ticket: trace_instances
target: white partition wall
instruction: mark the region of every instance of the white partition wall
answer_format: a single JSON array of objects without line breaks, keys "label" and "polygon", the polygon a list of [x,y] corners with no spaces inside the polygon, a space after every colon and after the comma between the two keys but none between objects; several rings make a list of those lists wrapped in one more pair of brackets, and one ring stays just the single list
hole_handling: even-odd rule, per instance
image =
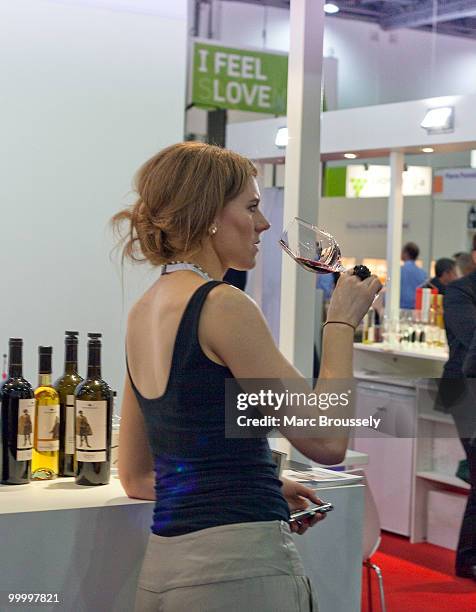
[{"label": "white partition wall", "polygon": [[247,291],[259,304],[273,335],[275,342],[279,345],[281,290],[281,273],[283,252],[278,243],[283,230],[283,218],[284,194],[283,189],[274,187],[262,189],[261,194],[261,204],[262,212],[271,224],[270,229],[262,235],[260,255],[257,259],[256,266],[249,274],[249,279],[247,287]]},{"label": "white partition wall", "polygon": [[125,275],[122,295],[120,266],[111,264],[109,256],[113,243],[107,226],[109,217],[131,200],[132,177],[138,167],[155,152],[169,144],[182,140],[186,75],[187,0],[130,1],[108,0],[0,0],[0,79],[3,85],[0,100],[0,166],[1,282],[0,353],[5,352],[9,335],[25,338],[25,375],[36,380],[37,344],[53,345],[55,376],[62,369],[64,329],[79,329],[81,372],[85,367],[85,334],[89,331],[104,332],[103,376],[117,389],[122,389],[124,357],[124,325],[129,304],[153,275],[141,269]]}]

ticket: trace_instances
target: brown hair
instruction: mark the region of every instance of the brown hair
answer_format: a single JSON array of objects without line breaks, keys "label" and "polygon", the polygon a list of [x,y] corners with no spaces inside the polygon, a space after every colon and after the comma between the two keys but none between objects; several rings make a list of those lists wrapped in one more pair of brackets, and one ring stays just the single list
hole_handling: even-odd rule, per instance
[{"label": "brown hair", "polygon": [[407,254],[411,260],[416,260],[419,254],[419,247],[413,242],[409,242],[404,245],[402,252]]},{"label": "brown hair", "polygon": [[[117,234],[121,236],[118,246],[122,246],[122,259],[128,258],[137,262],[149,261],[152,265],[160,265],[185,254],[189,255],[198,251],[217,215],[229,201],[236,197],[244,190],[249,179],[257,175],[256,169],[250,160],[232,151],[215,146],[196,142],[184,142],[167,147],[147,161],[139,170],[135,178],[135,190],[139,196],[134,204],[114,215],[111,222]],[[121,228],[123,222],[128,222],[127,232],[122,236]]]}]

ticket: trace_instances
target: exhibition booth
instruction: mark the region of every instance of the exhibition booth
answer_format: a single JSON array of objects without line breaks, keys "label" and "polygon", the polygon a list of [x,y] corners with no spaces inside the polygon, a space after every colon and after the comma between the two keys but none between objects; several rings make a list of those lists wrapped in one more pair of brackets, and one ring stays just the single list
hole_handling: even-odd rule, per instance
[{"label": "exhibition booth", "polygon": [[[430,147],[436,152],[448,153],[446,159],[451,164],[451,152],[472,150],[476,141],[476,118],[471,110],[476,102],[476,96],[451,96],[447,97],[322,113],[321,129],[321,158],[324,168],[323,198],[316,197],[315,216],[309,220],[337,237],[347,267],[362,263],[369,266],[393,292],[398,305],[393,316],[390,296],[381,325],[379,342],[355,342],[354,347],[354,371],[358,384],[357,415],[362,417],[383,412],[392,423],[386,436],[380,439],[360,438],[354,440],[353,448],[369,455],[365,471],[376,501],[383,529],[409,537],[412,542],[429,541],[455,550],[469,485],[454,474],[464,454],[451,416],[434,410],[437,384],[449,355],[446,342],[405,342],[401,330],[405,313],[398,312],[400,276],[400,253],[404,243],[412,241],[420,246],[420,264],[431,278],[435,260],[462,251],[470,251],[475,230],[468,225],[469,214],[475,198],[476,170],[470,167],[431,171],[430,154],[421,150]],[[249,282],[249,290],[262,307],[277,341],[279,341],[281,271],[275,262],[280,255],[276,242],[283,227],[283,171],[271,172],[268,165],[286,163],[286,146],[276,146],[276,134],[287,122],[280,118],[228,126],[229,146],[258,162],[269,185],[273,178],[275,185],[264,188],[264,209],[270,216],[275,239],[264,246],[263,255]],[[450,106],[458,119],[452,132],[430,135],[419,126],[429,109]],[[399,173],[390,164],[389,155],[395,151],[411,160]],[[412,421],[412,434],[397,432],[405,430],[405,420]],[[356,194],[356,183],[363,178],[365,187]],[[320,331],[316,329],[315,346],[320,347]],[[319,288],[316,293],[318,303],[324,297]],[[316,307],[317,316],[323,317],[323,308]],[[398,190],[401,198],[395,200],[394,195]],[[395,219],[400,229],[395,233]]]}]

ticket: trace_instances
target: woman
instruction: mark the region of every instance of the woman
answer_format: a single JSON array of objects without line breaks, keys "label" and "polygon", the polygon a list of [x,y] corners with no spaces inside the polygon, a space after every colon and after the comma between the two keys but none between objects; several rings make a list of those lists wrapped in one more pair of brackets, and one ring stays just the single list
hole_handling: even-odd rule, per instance
[{"label": "woman", "polygon": [[[133,207],[114,216],[114,225],[129,224],[123,255],[159,266],[166,265],[157,281],[136,303],[129,314],[126,346],[128,369],[124,388],[119,451],[119,477],[128,496],[156,501],[153,526],[140,578],[135,610],[140,611],[162,610],[166,612],[240,610],[284,612],[313,609],[315,600],[290,534],[288,510],[321,501],[307,487],[278,480],[266,437],[255,439],[235,439],[224,436],[225,378],[296,379],[306,383],[276,347],[258,306],[243,292],[220,281],[228,268],[248,271],[254,267],[261,234],[270,227],[259,208],[260,195],[252,162],[230,151],[200,143],[184,143],[170,146],[146,162],[137,175],[138,200]],[[367,310],[380,285],[375,277],[363,281],[345,274],[336,288],[329,310],[330,324],[325,326],[322,377],[351,378],[353,330]],[[347,443],[346,439],[296,438],[289,441],[312,460],[330,464],[342,461]],[[302,533],[319,519],[294,528]]]}]

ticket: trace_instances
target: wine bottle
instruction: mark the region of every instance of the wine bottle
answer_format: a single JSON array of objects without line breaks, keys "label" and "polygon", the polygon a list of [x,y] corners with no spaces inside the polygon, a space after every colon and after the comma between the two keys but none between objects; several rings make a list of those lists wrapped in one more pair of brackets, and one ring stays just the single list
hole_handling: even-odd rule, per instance
[{"label": "wine bottle", "polygon": [[446,345],[446,336],[444,318],[443,297],[444,296],[440,294],[436,296],[437,300],[436,315],[436,322],[438,329],[438,346],[443,347]]},{"label": "wine bottle", "polygon": [[63,375],[53,384],[59,395],[60,409],[60,435],[59,458],[59,476],[74,476],[75,427],[74,398],[75,389],[84,379],[78,375],[78,331],[65,331],[65,365]]},{"label": "wine bottle", "polygon": [[76,439],[75,458],[75,480],[78,485],[100,485],[107,484],[110,479],[113,396],[111,389],[101,377],[101,334],[95,333],[90,333],[88,343],[88,363],[87,378],[75,390],[75,434]]},{"label": "wine bottle", "polygon": [[0,440],[0,476],[2,484],[25,484],[31,481],[31,464],[33,444],[35,411],[35,402],[33,389],[29,382],[23,378],[22,367],[22,356],[23,340],[18,338],[9,338],[9,359],[8,376],[0,390],[1,433]]},{"label": "wine bottle", "polygon": [[52,347],[39,346],[39,383],[35,391],[36,412],[35,421],[36,425],[32,461],[32,480],[50,480],[58,477],[59,467],[59,440],[60,416],[59,395],[52,385]]}]

